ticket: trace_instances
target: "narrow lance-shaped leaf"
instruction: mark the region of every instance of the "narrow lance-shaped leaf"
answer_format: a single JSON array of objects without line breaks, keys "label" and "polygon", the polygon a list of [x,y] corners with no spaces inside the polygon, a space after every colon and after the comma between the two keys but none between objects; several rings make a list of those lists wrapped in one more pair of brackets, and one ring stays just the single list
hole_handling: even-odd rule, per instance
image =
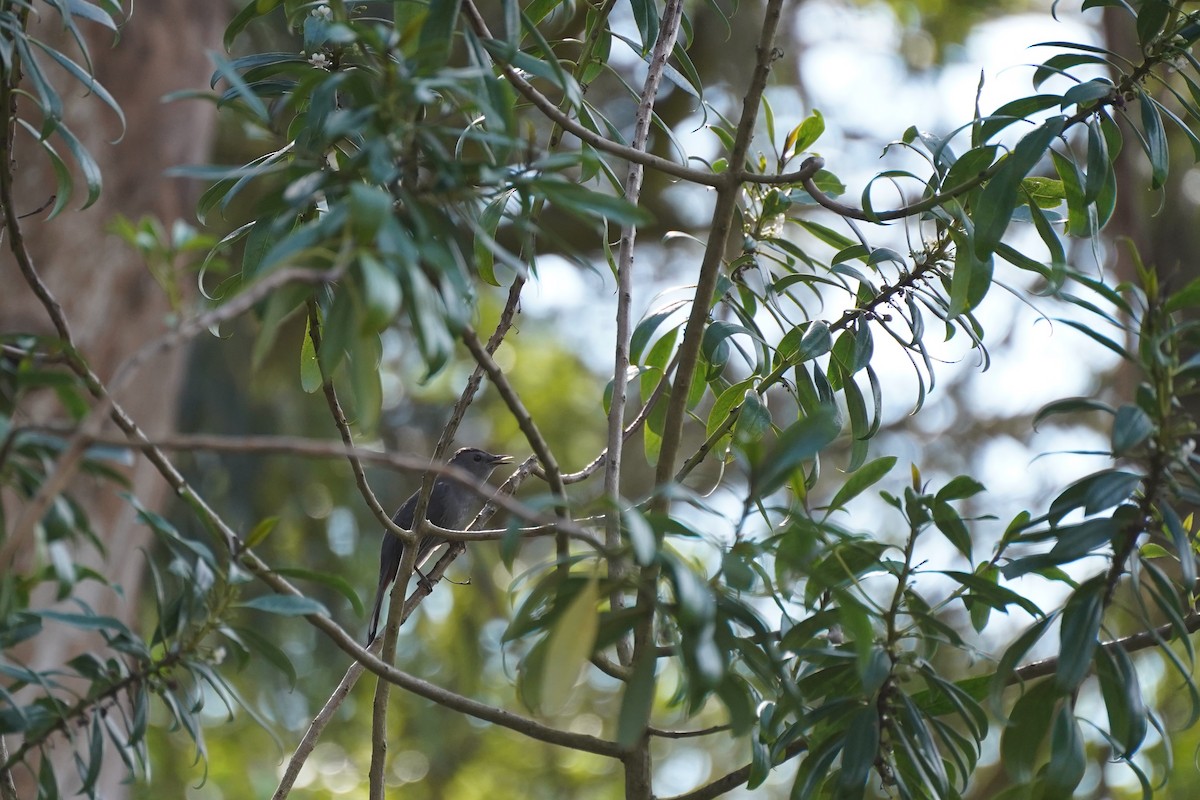
[{"label": "narrow lance-shaped leaf", "polygon": [[813,414],[806,416],[781,433],[772,451],[757,465],[752,480],[754,494],[761,496],[771,493],[782,486],[797,467],[814,456],[837,437],[841,428],[836,408],[830,405],[823,404]]},{"label": "narrow lance-shaped leaf", "polygon": [[1160,112],[1156,101],[1142,90],[1137,89],[1141,107],[1141,116],[1145,137],[1144,143],[1151,168],[1151,189],[1160,189],[1165,182],[1169,168],[1169,156],[1167,139]]},{"label": "narrow lance-shaped leaf", "polygon": [[552,713],[562,709],[565,705],[583,667],[590,657],[595,643],[599,620],[597,604],[599,595],[598,582],[594,577],[578,593],[555,623],[548,640],[546,656],[548,668],[542,674],[541,698],[544,708]]},{"label": "narrow lance-shaped leaf", "polygon": [[980,196],[974,216],[975,227],[974,242],[975,258],[982,262],[990,257],[1008,225],[1017,202],[1017,193],[1023,179],[1038,163],[1052,142],[1063,129],[1065,117],[1056,116],[1047,120],[1037,129],[1023,137],[1010,154],[1005,157],[998,171],[986,184]]}]

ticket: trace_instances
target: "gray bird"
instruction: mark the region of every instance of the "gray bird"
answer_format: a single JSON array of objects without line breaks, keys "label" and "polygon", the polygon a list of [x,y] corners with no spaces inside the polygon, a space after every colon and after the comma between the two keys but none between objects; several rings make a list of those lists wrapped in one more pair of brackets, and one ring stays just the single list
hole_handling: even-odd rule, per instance
[{"label": "gray bird", "polygon": [[[472,520],[482,504],[477,501],[477,495],[461,484],[445,477],[439,477],[432,487],[426,515],[428,521],[442,528],[461,530]],[[381,547],[379,581],[372,614],[367,641],[368,646],[376,637],[383,599],[388,586],[396,577],[406,544],[399,538],[385,531]],[[462,448],[455,453],[448,463],[484,482],[499,465],[511,462],[509,455],[495,455],[476,448]],[[391,518],[397,526],[407,530],[412,530],[419,493],[418,489]],[[419,567],[431,551],[447,540],[428,534],[420,543],[415,564]]]}]

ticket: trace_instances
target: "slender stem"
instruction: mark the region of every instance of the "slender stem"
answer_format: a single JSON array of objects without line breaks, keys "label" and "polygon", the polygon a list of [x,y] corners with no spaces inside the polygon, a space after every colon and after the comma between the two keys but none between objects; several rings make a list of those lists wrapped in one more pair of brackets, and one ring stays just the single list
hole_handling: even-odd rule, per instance
[{"label": "slender stem", "polygon": [[410,544],[415,540],[412,533],[401,528],[392,521],[391,517],[382,507],[367,481],[362,461],[353,453],[354,439],[344,412],[340,404],[332,378],[320,365],[321,344],[322,340],[321,324],[315,299],[310,297],[308,303],[308,335],[312,342],[322,380],[322,388],[333,420],[347,451],[347,459],[351,466],[357,488],[378,522],[392,535],[397,536]]},{"label": "slender stem", "polygon": [[489,353],[480,343],[473,329],[468,326],[462,332],[461,337],[477,363],[485,372],[501,396],[540,463],[546,479],[557,502],[556,513],[560,519],[568,519],[566,492],[560,468],[547,442],[505,374]]},{"label": "slender stem", "polygon": [[[731,167],[718,185],[709,238],[679,353],[679,363],[669,399],[655,481],[656,487],[665,487],[674,478],[674,463],[679,449],[686,412],[688,391],[696,369],[711,302],[723,262],[738,200],[746,173],[743,166],[750,146],[762,98],[773,61],[778,55],[774,43],[784,0],[768,0],[757,51],[758,58],[743,104],[742,112],[728,161]],[[669,500],[660,492],[651,506],[656,510],[665,511]]]},{"label": "slender stem", "polygon": [[[614,587],[609,599],[612,610],[618,611],[626,607],[623,579],[631,567],[628,557],[620,553],[622,524],[620,488],[628,371],[630,360],[631,313],[634,253],[637,230],[636,224],[631,222],[622,227],[617,260],[617,301],[612,392],[608,417],[604,491],[608,503],[605,539],[608,549],[616,554],[609,559],[608,568]],[[683,0],[668,0],[663,12],[637,109],[630,147],[642,151],[646,149],[656,99],[669,58],[675,46],[682,17]],[[633,206],[639,205],[645,170],[640,163],[630,162],[625,185],[625,199]],[[619,662],[627,667],[632,663],[633,648],[630,636],[622,636],[616,643]]]},{"label": "slender stem", "polygon": [[[11,769],[5,768],[0,771],[0,800],[19,800],[14,780]],[[0,736],[0,763],[9,763],[9,753],[6,740],[3,736]]]},{"label": "slender stem", "polygon": [[[893,285],[887,287],[868,302],[845,311],[841,317],[829,325],[832,334],[846,328],[854,320],[873,317],[879,309],[889,305],[904,293],[937,273],[941,251],[940,246],[917,269],[905,275]],[[729,433],[744,407],[743,402],[732,407],[720,425],[684,463],[674,477],[676,481],[682,481],[704,460],[716,445]],[[758,382],[754,389],[759,396],[763,396],[768,389],[783,380],[784,376],[799,362],[792,358],[784,358],[780,364]]]}]

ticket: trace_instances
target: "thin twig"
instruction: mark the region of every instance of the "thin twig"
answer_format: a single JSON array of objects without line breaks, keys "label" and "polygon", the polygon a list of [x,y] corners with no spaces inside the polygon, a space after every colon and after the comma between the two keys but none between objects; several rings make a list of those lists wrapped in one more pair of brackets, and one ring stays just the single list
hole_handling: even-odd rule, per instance
[{"label": "thin twig", "polygon": [[[311,722],[290,758],[276,790],[272,796],[272,800],[286,800],[304,764],[314,749],[325,729],[334,718],[337,712],[365,670],[364,666],[358,661],[354,661],[347,670],[337,687]],[[382,639],[378,639],[368,649],[377,650],[382,644]]]},{"label": "thin twig", "polygon": [[[0,800],[19,800],[16,789],[15,782],[11,769],[0,770]],[[6,739],[0,735],[0,763],[7,763],[9,759],[9,754]]]},{"label": "thin twig", "polygon": [[[505,403],[538,459],[551,490],[556,499],[556,515],[562,519],[568,519],[567,499],[560,468],[548,444],[517,393],[498,364],[481,344],[472,328],[466,325],[460,336],[477,363],[482,368]],[[559,552],[560,560],[563,554]]]},{"label": "thin twig", "polygon": [[322,349],[322,338],[321,323],[315,298],[310,297],[308,301],[308,334],[313,346],[319,371],[322,379],[322,388],[331,416],[345,446],[347,453],[346,457],[350,465],[359,492],[374,516],[387,532],[412,544],[415,540],[413,534],[400,528],[383,508],[369,485],[361,459],[354,454],[354,439],[344,412],[337,395],[332,376],[327,374],[321,363]]},{"label": "thin twig", "polygon": [[[448,708],[515,731],[534,739],[608,757],[620,757],[622,750],[617,743],[589,735],[560,730],[534,720],[458,694],[399,670],[371,653],[335,622],[327,617],[308,614],[305,619],[341,650],[362,663],[368,671],[405,690]],[[241,554],[239,562],[278,594],[300,597],[305,596],[281,576],[275,573],[251,552]]]},{"label": "thin twig", "polygon": [[[617,261],[617,300],[612,389],[607,425],[607,458],[605,462],[604,495],[607,501],[605,544],[614,555],[609,558],[608,573],[615,585],[608,599],[614,612],[618,612],[627,606],[623,581],[633,566],[621,547],[622,522],[620,489],[623,446],[626,438],[624,418],[626,407],[628,372],[630,361],[631,314],[634,252],[637,230],[636,222],[629,222],[622,226]],[[682,17],[682,0],[667,0],[659,26],[659,32],[649,59],[649,66],[637,107],[630,147],[639,151],[646,150],[656,100],[669,57],[674,49]],[[640,203],[644,174],[643,164],[631,160],[625,184],[625,200],[634,207]],[[629,667],[634,659],[631,635],[622,635],[616,642],[617,655],[621,666]]]},{"label": "thin twig", "polygon": [[64,491],[81,464],[90,438],[98,432],[110,410],[110,402],[106,399],[100,399],[80,424],[55,462],[53,469],[30,500],[22,506],[11,530],[0,547],[0,565],[10,565],[17,552],[30,548],[36,528],[55,499]]},{"label": "thin twig", "polygon": [[[662,800],[712,800],[746,783],[750,776],[753,764],[747,764],[742,767],[727,774],[697,789],[687,793]],[[783,754],[775,763],[777,765],[785,762],[807,750],[808,746],[807,740],[802,739],[794,742],[786,748]]]},{"label": "thin twig", "polygon": [[731,730],[731,726],[727,724],[696,730],[685,730],[681,731],[660,729],[652,726],[647,730],[651,736],[673,739],[698,738],[724,732]]},{"label": "thin twig", "polygon": [[[665,393],[670,384],[670,380],[678,360],[677,352],[669,364],[635,418],[624,429],[623,440],[627,441],[643,426],[649,415]],[[607,463],[609,451],[606,446],[595,458],[579,471],[572,473],[564,473],[562,477],[564,484],[571,484],[580,482],[588,478]]]}]

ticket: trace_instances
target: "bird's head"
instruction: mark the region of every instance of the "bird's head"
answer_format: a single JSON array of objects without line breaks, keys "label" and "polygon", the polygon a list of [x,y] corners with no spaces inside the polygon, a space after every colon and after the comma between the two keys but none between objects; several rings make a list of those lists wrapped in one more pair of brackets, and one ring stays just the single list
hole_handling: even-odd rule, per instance
[{"label": "bird's head", "polygon": [[449,464],[482,479],[486,479],[497,466],[505,464],[512,462],[511,456],[493,454],[477,448],[467,447],[457,451],[451,459]]}]

